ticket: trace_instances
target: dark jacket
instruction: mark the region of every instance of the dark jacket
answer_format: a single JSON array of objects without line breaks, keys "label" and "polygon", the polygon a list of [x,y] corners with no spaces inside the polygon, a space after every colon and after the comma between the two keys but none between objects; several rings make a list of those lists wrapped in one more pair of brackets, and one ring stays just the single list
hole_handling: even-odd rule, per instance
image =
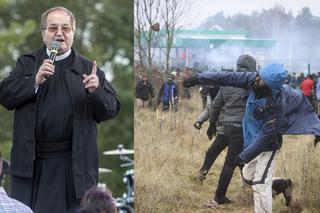
[{"label": "dark jacket", "polygon": [[[67,87],[71,100],[73,116],[72,151],[73,172],[76,196],[77,198],[81,198],[87,189],[97,183],[98,173],[98,163],[97,132],[96,123],[113,118],[118,114],[120,108],[120,104],[116,96],[116,92],[105,78],[104,73],[99,69],[96,71],[99,78],[100,84],[96,91],[90,94],[84,87],[82,74],[91,74],[92,67],[92,63],[72,49],[74,57],[73,61],[72,68],[65,71],[65,78],[67,83]],[[0,85],[0,102],[7,110],[15,110],[14,117],[13,141],[11,151],[11,161],[10,170],[12,175],[29,178],[33,178],[33,173],[35,154],[35,131],[37,104],[37,95],[35,92],[35,77],[39,68],[42,63],[40,59],[41,54],[45,51],[45,47],[34,52],[23,55],[19,57],[15,68],[6,79],[3,80]]]},{"label": "dark jacket", "polygon": [[[242,160],[247,163],[262,152],[265,151],[275,150],[279,148],[278,143],[278,135],[289,134],[307,134],[320,135],[320,121],[316,115],[311,105],[305,97],[298,91],[282,84],[284,79],[277,73],[273,72],[274,66],[267,66],[264,73],[260,71],[260,75],[267,85],[271,87],[272,91],[272,97],[257,99],[254,94],[254,90],[250,89],[257,75],[255,73],[243,72],[231,72],[233,73],[221,72],[197,74],[201,84],[214,84],[227,85],[244,88],[250,90],[246,105],[246,110],[243,122],[243,127],[245,146],[243,152],[239,155]],[[282,65],[275,64],[278,68]],[[266,78],[263,77],[266,73]]]},{"label": "dark jacket", "polygon": [[137,84],[135,90],[135,94],[137,99],[138,98],[144,101],[150,100],[149,99],[154,97],[153,88],[150,82],[148,80],[145,85],[143,80],[140,80]]},{"label": "dark jacket", "polygon": [[243,116],[245,111],[246,100],[247,94],[248,96],[248,91],[245,90],[240,88],[230,87],[221,87],[220,90],[212,104],[212,111],[213,113],[211,114],[212,118],[211,118],[214,122],[219,117],[220,111],[224,106],[224,118],[223,123],[231,123],[241,125]]},{"label": "dark jacket", "polygon": [[[211,119],[214,121],[218,119],[221,110],[224,106],[224,118],[223,123],[229,123],[236,124],[241,126],[244,113],[245,113],[246,99],[248,95],[248,91],[241,88],[231,87],[221,87],[217,95],[212,104],[212,110]],[[254,58],[248,55],[241,55],[237,61],[238,72],[256,72],[256,62]]]}]

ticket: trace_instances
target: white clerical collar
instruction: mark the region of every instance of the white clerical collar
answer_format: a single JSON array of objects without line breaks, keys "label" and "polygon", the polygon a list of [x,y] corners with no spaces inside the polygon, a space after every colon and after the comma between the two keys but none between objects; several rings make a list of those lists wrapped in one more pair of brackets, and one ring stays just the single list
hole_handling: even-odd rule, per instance
[{"label": "white clerical collar", "polygon": [[[57,55],[55,59],[55,61],[59,61],[64,59],[68,57],[71,53],[71,49],[68,50],[68,51],[60,55]],[[46,52],[49,57],[50,55],[50,50],[49,52],[48,48],[46,48]]]}]

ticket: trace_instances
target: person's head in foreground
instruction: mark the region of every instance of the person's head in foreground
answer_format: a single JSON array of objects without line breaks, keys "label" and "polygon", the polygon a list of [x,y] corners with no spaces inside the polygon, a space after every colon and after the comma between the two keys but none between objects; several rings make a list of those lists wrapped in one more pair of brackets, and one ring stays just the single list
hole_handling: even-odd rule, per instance
[{"label": "person's head in foreground", "polygon": [[[116,201],[115,200],[112,196],[111,192],[108,190],[105,191],[97,186],[93,186],[87,191],[82,199],[81,204],[80,204],[82,208],[86,210],[87,212],[100,213],[117,213]],[[80,211],[81,212],[84,210]]]},{"label": "person's head in foreground", "polygon": [[273,96],[278,94],[277,93],[281,90],[280,89],[287,78],[287,73],[282,64],[274,63],[262,68],[259,72],[259,76],[256,79],[252,87],[257,97],[265,97],[273,95]]}]

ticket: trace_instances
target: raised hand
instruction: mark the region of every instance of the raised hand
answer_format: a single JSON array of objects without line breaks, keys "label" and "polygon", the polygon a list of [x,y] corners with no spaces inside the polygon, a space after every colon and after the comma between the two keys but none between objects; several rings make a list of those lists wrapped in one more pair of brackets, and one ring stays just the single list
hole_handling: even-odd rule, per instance
[{"label": "raised hand", "polygon": [[46,59],[42,62],[44,63],[40,66],[36,76],[35,81],[36,86],[38,86],[42,84],[46,81],[48,77],[54,74],[54,68],[53,61],[48,59]]},{"label": "raised hand", "polygon": [[90,75],[89,75],[84,74],[83,76],[84,80],[83,81],[84,84],[86,89],[91,93],[95,91],[99,86],[99,79],[96,73],[97,73],[97,68],[96,61],[94,61],[93,64],[92,70]]}]

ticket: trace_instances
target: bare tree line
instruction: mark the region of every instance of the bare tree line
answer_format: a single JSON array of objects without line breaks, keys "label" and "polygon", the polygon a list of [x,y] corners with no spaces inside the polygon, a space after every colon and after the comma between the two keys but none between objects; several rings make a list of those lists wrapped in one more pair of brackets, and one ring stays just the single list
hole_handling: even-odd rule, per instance
[{"label": "bare tree line", "polygon": [[150,27],[156,23],[159,23],[161,29],[163,28],[162,32],[165,36],[165,70],[169,73],[170,63],[170,54],[173,44],[175,35],[177,31],[183,28],[186,23],[187,18],[185,17],[190,16],[189,12],[190,12],[193,4],[191,0],[135,0],[134,2],[135,18],[134,22],[135,40],[135,51],[139,57],[139,61],[140,65],[145,66],[149,72],[152,68],[153,64],[154,49],[152,48],[156,42],[160,42],[157,33]]}]

